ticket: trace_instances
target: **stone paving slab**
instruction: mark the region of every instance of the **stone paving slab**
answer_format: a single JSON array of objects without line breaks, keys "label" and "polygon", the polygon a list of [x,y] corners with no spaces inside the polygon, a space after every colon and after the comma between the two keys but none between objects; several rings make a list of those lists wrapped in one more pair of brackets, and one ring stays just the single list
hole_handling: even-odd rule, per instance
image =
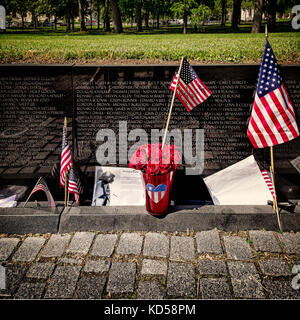
[{"label": "stone paving slab", "polygon": [[245,262],[241,262],[237,261],[238,262],[228,262],[228,266],[229,272],[231,276],[231,280],[235,297],[238,298],[263,299],[266,298],[264,294],[263,289],[259,275],[254,263]]},{"label": "stone paving slab", "polygon": [[229,281],[225,278],[212,279],[208,278],[204,278],[200,279],[200,287],[201,295],[203,299],[232,299],[232,296],[228,282]]},{"label": "stone paving slab", "polygon": [[80,279],[77,286],[77,290],[75,296],[75,298],[80,299],[101,299],[106,281],[106,279],[100,276],[95,276],[91,277],[85,277]]},{"label": "stone paving slab", "polygon": [[250,240],[251,240],[254,246],[254,247],[257,251],[268,252],[282,252],[282,250],[273,232],[272,231],[268,231],[252,230],[253,231],[249,231]]},{"label": "stone paving slab", "polygon": [[227,253],[227,257],[230,259],[241,260],[249,260],[252,258],[253,254],[250,247],[249,243],[243,238],[238,236],[224,236],[224,240],[225,248]]},{"label": "stone paving slab", "polygon": [[8,264],[10,265],[5,265],[5,275],[6,273],[5,289],[0,290],[0,297],[3,293],[3,295],[7,295],[7,294],[11,296],[15,293],[24,277],[28,269],[28,266]]},{"label": "stone paving slab", "polygon": [[8,259],[20,241],[20,239],[16,238],[1,238],[0,241],[0,261],[4,261]]},{"label": "stone paving slab", "polygon": [[19,248],[15,253],[12,258],[13,261],[25,262],[29,262],[34,261],[37,255],[41,249],[45,242],[45,239],[40,237],[29,237],[24,240],[24,241]]},{"label": "stone paving slab", "polygon": [[163,285],[156,280],[152,281],[140,281],[138,286],[137,295],[137,299],[144,299],[155,300],[153,299],[159,300],[164,299],[166,294],[166,290]]},{"label": "stone paving slab", "polygon": [[51,280],[46,292],[45,298],[56,299],[72,299],[80,273],[81,267],[79,266],[57,266]]},{"label": "stone paving slab", "polygon": [[[80,232],[61,235],[53,233],[50,237],[41,235],[20,237],[16,235],[13,242],[6,242],[7,236],[1,238],[5,248],[1,251],[2,257],[9,260],[1,261],[0,274],[0,286],[3,287],[3,275],[6,279],[6,289],[0,290],[0,298],[31,299],[106,299],[111,297],[118,299],[183,299],[299,299],[300,291],[292,288],[299,276],[296,270],[293,274],[290,268],[294,265],[300,265],[300,257],[297,253],[298,235],[293,233],[278,234],[274,232],[249,230],[251,244],[243,237],[212,230],[178,236],[170,233],[149,232],[144,235],[138,232],[133,232],[106,234],[97,234],[93,232]],[[257,251],[263,251],[264,255],[259,255]],[[278,251],[278,243],[283,251]],[[220,243],[224,239],[224,247]],[[163,249],[159,248],[161,242]]]},{"label": "stone paving slab", "polygon": [[285,248],[286,252],[289,254],[300,254],[300,233],[292,234],[294,233],[284,233],[278,235]]},{"label": "stone paving slab", "polygon": [[300,289],[296,290],[292,288],[291,281],[283,280],[263,280],[263,285],[266,290],[268,294],[270,299],[300,299]]},{"label": "stone paving slab", "polygon": [[116,262],[112,263],[111,268],[109,272],[109,276],[107,286],[107,291],[113,293],[129,293],[134,291],[136,271],[136,263],[120,262]]},{"label": "stone paving slab", "polygon": [[71,253],[80,254],[84,254],[85,256],[88,252],[94,238],[95,234],[91,232],[76,232],[72,239],[68,249],[67,251]]},{"label": "stone paving slab", "polygon": [[46,285],[46,283],[27,283],[25,282],[21,284],[15,296],[13,297],[16,299],[39,299],[41,298]]},{"label": "stone paving slab", "polygon": [[227,275],[227,271],[226,264],[224,261],[216,260],[200,260],[198,264],[199,268],[199,273],[202,275]]},{"label": "stone paving slab", "polygon": [[170,259],[188,260],[192,260],[195,259],[195,255],[194,240],[192,237],[188,237],[172,236],[171,239],[170,255]]},{"label": "stone paving slab", "polygon": [[93,273],[101,273],[108,272],[111,264],[111,262],[106,260],[88,260],[85,265],[84,270],[84,272]]},{"label": "stone paving slab", "polygon": [[101,234],[96,237],[96,238],[91,250],[91,255],[93,256],[106,257],[110,257],[114,251],[114,247],[118,238],[116,234]]},{"label": "stone paving slab", "polygon": [[276,259],[272,259],[270,260],[260,261],[258,262],[263,274],[273,276],[288,276],[292,275],[292,273],[288,264],[286,261],[284,261]]},{"label": "stone paving slab", "polygon": [[159,275],[166,276],[167,274],[167,263],[163,261],[152,260],[148,259],[144,259],[142,263],[142,267],[141,274],[144,275],[146,274],[151,275]]},{"label": "stone paving slab", "polygon": [[204,253],[222,254],[223,252],[220,240],[220,236],[218,231],[216,230],[211,230],[209,231],[204,231],[196,233],[196,238],[197,250],[199,254]]},{"label": "stone paving slab", "polygon": [[238,278],[232,278],[231,280],[235,297],[238,298],[259,299],[264,299],[265,297],[263,290],[263,286],[262,285],[259,277],[254,275],[251,275],[246,278],[236,279]]},{"label": "stone paving slab", "polygon": [[196,296],[195,268],[192,264],[179,263],[175,262],[170,262],[169,267],[167,278],[167,292],[169,296],[183,297],[192,298]]},{"label": "stone paving slab", "polygon": [[155,233],[147,233],[145,237],[144,244],[143,255],[146,256],[158,257],[167,258],[169,255],[169,240],[167,236],[163,234]]},{"label": "stone paving slab", "polygon": [[52,273],[55,267],[55,264],[53,263],[43,263],[35,262],[37,263],[32,264],[29,269],[26,275],[27,278],[46,279],[48,279]]},{"label": "stone paving slab", "polygon": [[239,278],[246,277],[250,275],[254,275],[258,276],[259,275],[254,263],[248,262],[232,261],[227,262],[227,263],[230,275],[234,278]]},{"label": "stone paving slab", "polygon": [[117,253],[119,254],[128,255],[132,254],[135,255],[139,255],[141,252],[143,240],[143,237],[138,234],[132,233],[125,233],[121,235],[119,244],[117,248]]},{"label": "stone paving slab", "polygon": [[71,237],[69,234],[64,235],[56,234],[52,234],[41,254],[41,257],[46,258],[58,257],[62,256],[69,241]]}]

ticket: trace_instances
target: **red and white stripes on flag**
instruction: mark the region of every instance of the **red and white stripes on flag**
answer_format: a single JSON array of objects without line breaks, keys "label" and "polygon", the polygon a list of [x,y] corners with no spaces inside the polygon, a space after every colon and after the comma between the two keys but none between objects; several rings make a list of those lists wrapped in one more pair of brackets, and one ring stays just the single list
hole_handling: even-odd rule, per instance
[{"label": "red and white stripes on flag", "polygon": [[276,200],[276,193],[270,176],[269,172],[266,170],[261,170],[262,175],[272,195],[274,200]]},{"label": "red and white stripes on flag", "polygon": [[48,203],[48,208],[50,204],[51,207],[56,207],[55,201],[54,200],[52,196],[44,179],[42,178],[41,178],[39,183],[33,189],[31,194],[32,194],[38,191],[44,191],[47,197]]},{"label": "red and white stripes on flag", "polygon": [[[187,61],[186,59],[183,59],[183,62],[179,80],[176,92],[176,95],[181,102],[189,112],[195,107],[207,99],[212,93],[199,78],[194,70]],[[175,89],[178,76],[178,71],[177,71],[171,83],[170,88],[173,92]]]},{"label": "red and white stripes on flag", "polygon": [[71,168],[69,173],[68,190],[70,193],[74,194],[77,205],[79,205],[79,192],[78,188],[77,181],[76,177],[75,177],[73,168]]},{"label": "red and white stripes on flag", "polygon": [[268,147],[287,142],[299,136],[299,132],[292,104],[284,83],[282,80],[274,54],[268,41],[267,41],[262,61],[255,99],[253,107],[247,132],[248,137],[255,148],[261,148]]},{"label": "red and white stripes on flag", "polygon": [[61,159],[60,178],[60,184],[63,188],[65,186],[65,182],[66,176],[72,165],[72,161],[71,152],[69,146],[67,142],[66,135],[66,130],[64,126],[63,129],[62,148]]}]

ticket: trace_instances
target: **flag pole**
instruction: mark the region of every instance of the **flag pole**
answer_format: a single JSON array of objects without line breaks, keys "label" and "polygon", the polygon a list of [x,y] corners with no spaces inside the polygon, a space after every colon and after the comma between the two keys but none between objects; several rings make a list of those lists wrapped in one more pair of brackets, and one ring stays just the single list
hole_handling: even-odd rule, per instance
[{"label": "flag pole", "polygon": [[[68,207],[67,196],[68,192],[67,185],[67,174],[66,172],[65,181],[65,207]],[[67,117],[65,117],[64,119],[64,123],[66,134],[66,138],[67,136]]]},{"label": "flag pole", "polygon": [[[275,186],[275,178],[274,165],[274,161],[273,146],[270,146],[270,152],[271,164],[270,168],[271,178],[273,186],[275,193],[275,197],[273,200],[273,209],[274,213],[276,213],[278,224],[280,230],[282,233],[282,228],[280,219],[278,206],[277,199],[276,191]],[[267,41],[268,39],[268,31],[267,22],[265,25],[265,37]]]},{"label": "flag pole", "polygon": [[28,202],[33,192],[33,191],[40,181],[42,177],[40,177],[35,185],[27,199],[24,204],[23,207],[24,208]]},{"label": "flag pole", "polygon": [[183,62],[184,58],[185,57],[182,57],[180,65],[176,82],[175,88],[173,94],[170,108],[166,124],[163,140],[162,145],[162,150],[163,148],[165,143],[168,130],[170,120],[173,107],[175,98],[178,85],[181,72]]}]

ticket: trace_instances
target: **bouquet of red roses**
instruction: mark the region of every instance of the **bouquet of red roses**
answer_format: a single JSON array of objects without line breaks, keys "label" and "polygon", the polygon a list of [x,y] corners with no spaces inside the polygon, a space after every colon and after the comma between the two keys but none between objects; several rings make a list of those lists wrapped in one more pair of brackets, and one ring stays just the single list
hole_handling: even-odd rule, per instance
[{"label": "bouquet of red roses", "polygon": [[178,163],[180,162],[181,156],[175,145],[164,145],[162,149],[162,143],[158,143],[156,144],[146,144],[139,146],[136,152],[132,156],[129,163],[129,167],[137,170],[141,170],[143,173],[155,175],[161,175],[166,174],[177,169]]}]

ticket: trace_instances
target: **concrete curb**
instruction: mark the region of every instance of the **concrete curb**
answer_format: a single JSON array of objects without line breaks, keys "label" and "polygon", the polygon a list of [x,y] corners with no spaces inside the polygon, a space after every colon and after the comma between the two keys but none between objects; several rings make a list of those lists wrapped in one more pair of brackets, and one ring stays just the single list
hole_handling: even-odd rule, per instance
[{"label": "concrete curb", "polygon": [[[216,228],[223,231],[258,230],[264,229],[274,231],[278,231],[277,219],[270,206],[216,206],[208,205],[196,208],[192,206],[175,206],[171,208],[171,212],[166,217],[162,218],[154,217],[147,213],[144,207],[72,207],[64,209],[62,204],[59,204],[55,211],[45,208],[20,207],[10,208],[0,208],[0,233],[11,234],[44,233],[66,233],[76,231],[86,231],[90,230],[106,232],[123,230],[126,231],[151,231],[184,232],[188,229],[191,231],[197,231],[210,230]],[[298,205],[294,213],[290,213],[284,210],[280,213],[283,231],[300,231],[300,209]]]},{"label": "concrete curb", "polygon": [[[94,230],[109,231],[127,230],[134,231],[153,231],[184,232],[188,229],[191,231],[198,231],[209,230],[215,228],[226,231],[253,230],[258,230],[262,229],[269,230],[278,231],[277,219],[270,206],[203,206],[199,208],[190,208],[186,207],[173,207],[172,212],[162,219],[152,216],[146,212],[144,207],[91,207],[69,208],[64,210],[62,214],[59,228],[59,232],[64,233],[81,230],[82,231]],[[300,231],[300,211],[298,207],[294,214],[283,210],[281,212],[281,220],[284,231]]]},{"label": "concrete curb", "polygon": [[27,207],[23,209],[23,203],[20,203],[18,207],[12,208],[0,208],[0,233],[9,234],[47,233],[57,233],[59,224],[60,216],[64,208],[61,204],[57,204],[57,207],[54,209],[48,209],[44,203],[42,203],[42,207],[38,208],[34,208],[34,203],[28,203]]}]

